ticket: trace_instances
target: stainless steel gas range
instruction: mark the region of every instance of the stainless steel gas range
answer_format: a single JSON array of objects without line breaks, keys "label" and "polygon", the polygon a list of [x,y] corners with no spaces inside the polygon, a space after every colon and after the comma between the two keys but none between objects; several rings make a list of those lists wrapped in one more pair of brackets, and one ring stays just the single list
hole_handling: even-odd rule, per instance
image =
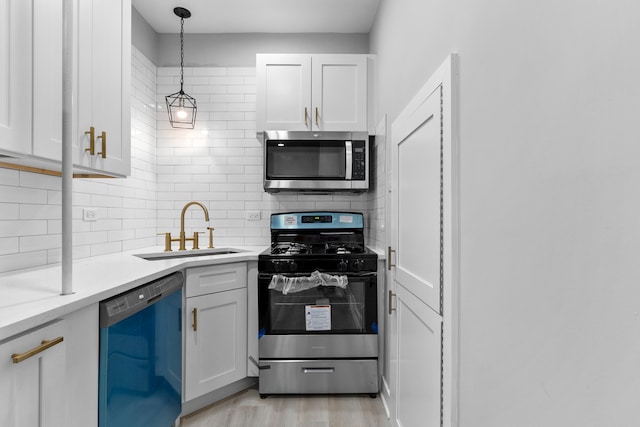
[{"label": "stainless steel gas range", "polygon": [[259,316],[259,391],[262,397],[271,394],[367,393],[374,396],[378,391],[377,255],[364,246],[364,221],[362,213],[342,212],[291,212],[271,215],[271,247],[259,256],[259,285],[258,294]]}]

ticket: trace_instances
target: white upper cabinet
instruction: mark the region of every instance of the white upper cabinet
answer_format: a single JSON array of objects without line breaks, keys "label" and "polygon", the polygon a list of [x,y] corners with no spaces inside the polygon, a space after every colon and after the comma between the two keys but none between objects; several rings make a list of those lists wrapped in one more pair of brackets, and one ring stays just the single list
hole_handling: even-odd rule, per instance
[{"label": "white upper cabinet", "polygon": [[62,0],[34,0],[33,27],[33,121],[32,154],[39,157],[60,161],[62,150],[62,52],[63,10]]},{"label": "white upper cabinet", "polygon": [[314,131],[367,131],[367,56],[354,54],[324,54],[318,55],[296,54],[257,54],[257,119],[256,128],[258,132],[267,130]]},{"label": "white upper cabinet", "polygon": [[10,152],[21,153],[31,153],[31,132],[32,66],[32,35],[33,21],[31,20],[33,9],[31,2],[20,0],[0,0],[0,55],[0,149]]},{"label": "white upper cabinet", "polygon": [[[0,9],[8,13],[0,13],[0,152],[11,157],[3,159],[16,164],[60,171],[62,144],[62,69],[63,47],[63,0],[0,0]],[[130,171],[130,110],[131,0],[83,0],[74,2],[73,52],[74,67],[72,124],[77,131],[72,135],[73,159],[76,172],[125,177]],[[94,128],[94,149],[90,153],[90,130]]]},{"label": "white upper cabinet", "polygon": [[74,164],[117,176],[125,176],[130,174],[130,102],[131,44],[131,0],[82,0],[78,4],[78,97],[76,146],[74,152]]}]

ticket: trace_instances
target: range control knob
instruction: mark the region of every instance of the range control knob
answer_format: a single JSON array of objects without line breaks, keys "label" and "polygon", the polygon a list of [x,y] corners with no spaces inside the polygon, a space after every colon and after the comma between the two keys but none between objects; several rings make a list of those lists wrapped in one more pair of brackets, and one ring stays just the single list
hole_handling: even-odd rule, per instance
[{"label": "range control knob", "polygon": [[343,260],[342,260],[338,263],[337,267],[338,271],[343,272],[347,271],[348,265],[347,261]]},{"label": "range control knob", "polygon": [[358,259],[353,262],[353,267],[354,271],[361,271],[364,265],[364,260],[360,259]]},{"label": "range control knob", "polygon": [[292,272],[296,272],[298,268],[297,263],[295,261],[291,261],[288,263],[289,271]]},{"label": "range control knob", "polygon": [[272,261],[272,264],[275,272],[281,272],[283,271],[283,267],[282,262],[278,261]]}]

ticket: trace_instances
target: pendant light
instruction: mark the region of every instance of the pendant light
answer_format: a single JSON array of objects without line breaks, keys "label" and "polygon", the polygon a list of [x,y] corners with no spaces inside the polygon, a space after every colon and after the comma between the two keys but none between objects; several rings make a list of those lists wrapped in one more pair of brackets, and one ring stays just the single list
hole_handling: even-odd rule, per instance
[{"label": "pendant light", "polygon": [[184,48],[184,19],[191,17],[191,12],[185,8],[177,7],[173,11],[180,19],[180,53],[180,91],[165,97],[169,116],[169,120],[173,128],[194,128],[197,110],[196,100],[184,92],[183,87]]}]

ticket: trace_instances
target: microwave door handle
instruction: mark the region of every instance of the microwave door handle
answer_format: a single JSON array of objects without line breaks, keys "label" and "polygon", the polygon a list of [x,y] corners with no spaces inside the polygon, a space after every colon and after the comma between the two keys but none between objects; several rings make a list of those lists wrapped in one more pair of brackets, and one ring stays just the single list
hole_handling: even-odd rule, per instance
[{"label": "microwave door handle", "polygon": [[345,141],[345,163],[346,161],[345,170],[345,180],[351,180],[352,178],[353,151],[352,142],[350,141]]}]

